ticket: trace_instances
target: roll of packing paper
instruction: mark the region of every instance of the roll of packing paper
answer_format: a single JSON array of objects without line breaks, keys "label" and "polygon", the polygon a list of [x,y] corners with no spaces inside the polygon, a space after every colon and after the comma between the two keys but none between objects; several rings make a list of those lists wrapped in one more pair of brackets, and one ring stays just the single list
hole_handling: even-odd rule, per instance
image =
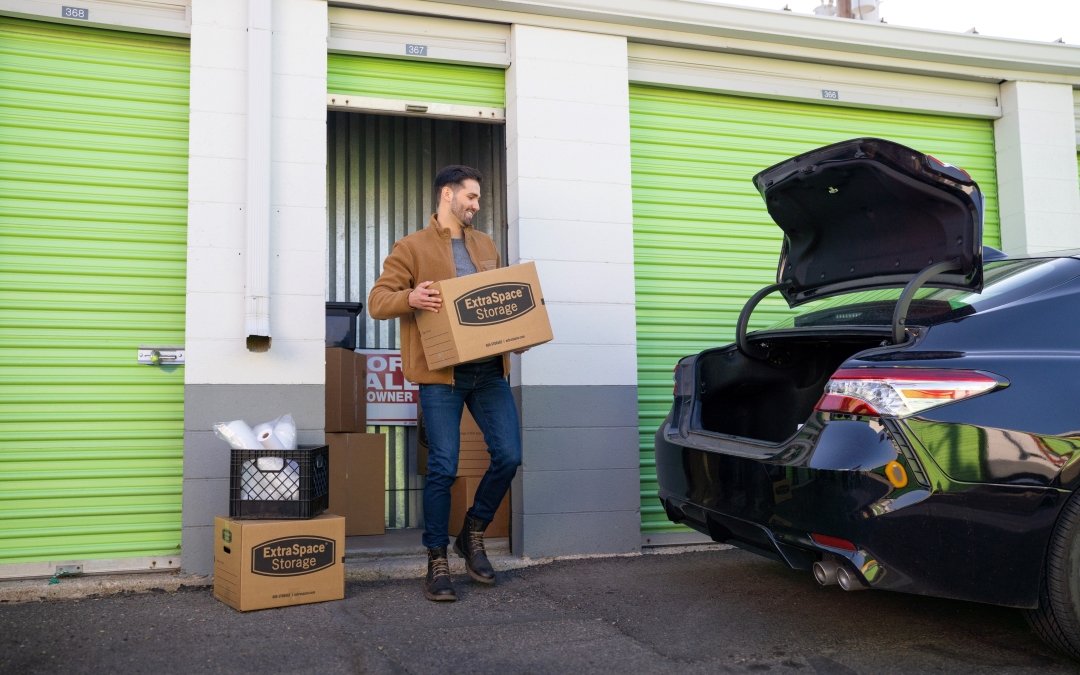
[{"label": "roll of packing paper", "polygon": [[255,430],[256,436],[263,448],[282,450],[287,449],[275,434],[274,429],[268,422],[267,424],[259,425]]},{"label": "roll of packing paper", "polygon": [[297,450],[297,430],[295,422],[290,414],[287,413],[274,421],[273,436],[281,445],[280,449],[293,450]]},{"label": "roll of packing paper", "polygon": [[257,438],[261,440],[263,435],[265,431],[269,431],[272,433],[275,421],[259,424],[253,427],[253,431]]},{"label": "roll of packing paper", "polygon": [[215,432],[218,437],[230,444],[231,447],[237,449],[260,449],[263,447],[259,442],[253,430],[242,420],[235,420],[227,423],[219,423],[214,426]]}]

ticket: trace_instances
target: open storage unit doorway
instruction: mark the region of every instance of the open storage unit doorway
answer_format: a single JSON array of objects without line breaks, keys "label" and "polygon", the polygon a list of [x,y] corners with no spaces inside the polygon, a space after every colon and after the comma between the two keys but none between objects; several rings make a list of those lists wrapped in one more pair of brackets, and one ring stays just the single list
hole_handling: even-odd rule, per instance
[{"label": "open storage unit doorway", "polygon": [[[381,271],[382,263],[397,240],[426,227],[434,208],[432,183],[437,172],[448,164],[467,164],[480,170],[485,177],[475,228],[492,236],[506,261],[507,237],[504,102],[504,70],[495,68],[361,56],[330,54],[328,84],[328,204],[326,301],[366,303],[368,293]],[[417,475],[415,426],[370,427],[366,431],[387,435],[386,524],[388,529],[421,527],[423,477]],[[398,321],[373,321],[364,309],[359,321],[357,345],[366,349],[399,349]],[[449,113],[486,120],[478,123],[425,112],[405,113],[407,104],[415,108],[438,109],[440,103]]]}]

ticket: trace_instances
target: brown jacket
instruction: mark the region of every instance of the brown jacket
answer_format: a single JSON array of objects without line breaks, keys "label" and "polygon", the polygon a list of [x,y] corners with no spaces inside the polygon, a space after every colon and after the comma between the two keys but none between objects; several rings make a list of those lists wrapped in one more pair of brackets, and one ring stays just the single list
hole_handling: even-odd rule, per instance
[{"label": "brown jacket", "polygon": [[[415,311],[408,303],[408,295],[420,282],[445,280],[456,276],[450,231],[438,225],[436,216],[432,215],[427,228],[407,236],[396,242],[391,253],[384,261],[381,275],[370,291],[368,301],[368,313],[372,318],[380,320],[400,319],[402,361],[405,379],[418,384],[453,384],[453,366],[437,370],[429,370],[414,316]],[[495,245],[490,237],[467,226],[464,231],[466,248],[478,272],[488,271],[501,266],[501,260]],[[509,355],[503,355],[504,376],[508,376],[510,368]]]}]

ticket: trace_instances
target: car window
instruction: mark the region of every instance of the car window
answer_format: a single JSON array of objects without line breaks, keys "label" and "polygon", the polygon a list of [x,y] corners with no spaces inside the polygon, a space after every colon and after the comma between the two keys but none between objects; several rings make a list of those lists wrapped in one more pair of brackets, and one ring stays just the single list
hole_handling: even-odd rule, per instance
[{"label": "car window", "polygon": [[[1006,304],[1060,284],[1080,275],[1080,261],[1073,258],[1040,258],[993,261],[984,265],[984,287],[981,293],[951,289],[922,288],[916,294],[910,308],[907,323],[914,325],[931,325],[960,318],[984,310]],[[771,326],[770,330],[801,327],[850,325],[891,325],[893,309],[901,293],[901,287],[871,291],[861,291],[810,302],[795,309],[792,315]]]}]

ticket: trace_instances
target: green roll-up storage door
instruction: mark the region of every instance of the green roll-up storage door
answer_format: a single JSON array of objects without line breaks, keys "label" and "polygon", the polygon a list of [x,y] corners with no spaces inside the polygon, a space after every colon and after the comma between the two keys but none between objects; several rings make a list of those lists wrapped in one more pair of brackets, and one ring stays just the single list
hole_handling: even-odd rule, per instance
[{"label": "green roll-up storage door", "polygon": [[4,564],[177,556],[180,541],[183,434],[183,367],[137,366],[137,347],[183,345],[185,318],[189,49],[188,40],[0,17],[0,577],[35,566]]},{"label": "green roll-up storage door", "polygon": [[435,62],[339,54],[328,54],[327,93],[405,100],[423,101],[498,108],[505,106],[505,72],[502,68],[439,63]]},{"label": "green roll-up storage door", "polygon": [[[733,341],[738,312],[752,293],[773,281],[782,238],[750,180],[755,173],[787,158],[826,144],[860,136],[875,136],[897,141],[964,168],[977,180],[986,197],[985,244],[1000,246],[994,143],[992,121],[777,101],[632,85],[630,89],[641,469],[642,527],[647,532],[678,530],[666,518],[657,500],[653,435],[671,407],[672,370],[680,357]],[[776,296],[765,300],[752,317],[751,330],[766,326],[784,317],[786,305]]]}]

